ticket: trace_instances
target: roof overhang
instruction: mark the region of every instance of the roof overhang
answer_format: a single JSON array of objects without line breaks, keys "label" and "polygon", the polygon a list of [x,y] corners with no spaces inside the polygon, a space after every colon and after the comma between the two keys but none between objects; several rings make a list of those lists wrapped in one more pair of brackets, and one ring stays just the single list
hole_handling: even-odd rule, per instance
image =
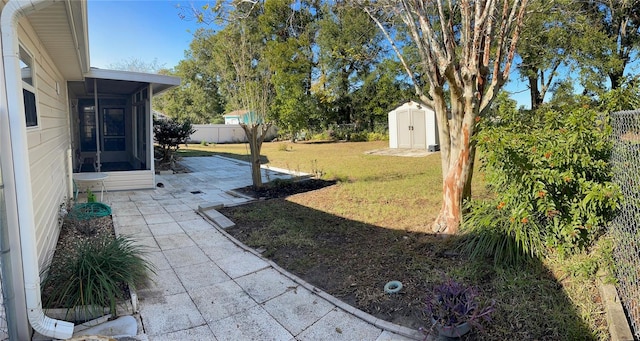
[{"label": "roof overhang", "polygon": [[180,85],[181,80],[179,77],[156,74],[114,70],[101,69],[91,68],[89,72],[85,73],[84,77],[87,78],[97,79],[105,85],[107,85],[107,81],[133,82],[138,83],[145,83],[150,84],[154,95],[158,94],[171,88]]},{"label": "roof overhang", "polygon": [[84,75],[89,69],[90,63],[89,54],[87,8],[86,1],[63,0],[63,1],[53,3],[43,10],[36,11],[26,16],[27,19],[35,31],[40,41],[48,52],[56,66],[67,80],[82,80]]}]

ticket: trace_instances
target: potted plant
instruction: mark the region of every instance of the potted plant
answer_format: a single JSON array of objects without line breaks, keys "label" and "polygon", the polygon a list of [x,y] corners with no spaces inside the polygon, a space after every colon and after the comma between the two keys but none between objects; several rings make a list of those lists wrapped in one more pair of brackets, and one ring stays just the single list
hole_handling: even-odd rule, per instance
[{"label": "potted plant", "polygon": [[449,278],[443,283],[434,287],[427,297],[425,310],[426,314],[431,320],[433,329],[437,330],[440,336],[451,337],[459,337],[469,332],[472,327],[479,327],[481,320],[490,320],[490,315],[494,309],[494,301],[490,305],[482,306],[478,303],[478,298],[476,289],[472,287],[464,285]]},{"label": "potted plant", "polygon": [[95,194],[89,189],[88,188],[86,192],[87,196],[87,202],[89,203],[96,202],[97,200]]}]

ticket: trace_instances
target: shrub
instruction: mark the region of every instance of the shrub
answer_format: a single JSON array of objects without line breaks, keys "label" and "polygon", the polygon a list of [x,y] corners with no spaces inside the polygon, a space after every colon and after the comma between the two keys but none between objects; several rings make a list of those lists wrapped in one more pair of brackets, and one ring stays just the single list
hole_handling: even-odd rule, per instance
[{"label": "shrub", "polygon": [[153,265],[142,257],[144,253],[142,247],[134,243],[133,239],[125,236],[112,237],[107,235],[99,238],[82,240],[75,245],[75,252],[70,252],[62,256],[62,266],[56,267],[57,271],[49,271],[42,284],[42,288],[48,286],[51,290],[44,306],[63,307],[70,309],[80,307],[89,315],[102,312],[103,307],[109,307],[112,313],[116,314],[116,301],[125,299],[123,289],[124,284],[134,287],[143,284],[148,280],[149,272],[155,273]]},{"label": "shrub", "polygon": [[331,140],[332,138],[331,133],[330,131],[326,131],[324,132],[318,133],[311,136],[311,140],[318,141],[322,141]]},{"label": "shrub", "polygon": [[182,122],[178,122],[171,119],[165,120],[158,120],[154,119],[154,125],[153,129],[154,133],[154,139],[160,147],[161,155],[161,163],[172,163],[175,152],[179,149],[179,145],[185,143],[195,131],[192,126],[191,122],[187,121]]},{"label": "shrub", "polygon": [[350,141],[355,142],[364,142],[368,141],[368,133],[366,132],[352,132],[350,135]]},{"label": "shrub", "polygon": [[516,263],[528,257],[541,257],[548,248],[564,254],[573,252],[591,244],[602,231],[604,226],[613,216],[621,198],[619,188],[612,183],[609,161],[611,151],[610,130],[605,117],[590,109],[580,108],[566,113],[551,110],[541,111],[533,115],[542,115],[526,124],[519,122],[508,122],[484,129],[478,136],[478,142],[482,152],[481,157],[490,188],[496,193],[495,199],[471,204],[462,228],[468,233],[464,249],[474,255],[491,254],[496,262]]},{"label": "shrub", "polygon": [[375,132],[369,132],[367,135],[367,141],[388,141],[389,139],[389,135],[385,133]]}]

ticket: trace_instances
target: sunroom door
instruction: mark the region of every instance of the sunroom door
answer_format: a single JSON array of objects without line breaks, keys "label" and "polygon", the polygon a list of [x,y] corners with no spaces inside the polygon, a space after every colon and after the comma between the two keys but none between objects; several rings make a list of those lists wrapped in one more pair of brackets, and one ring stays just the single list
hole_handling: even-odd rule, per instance
[{"label": "sunroom door", "polygon": [[102,126],[102,147],[101,162],[123,162],[127,161],[126,144],[126,140],[125,107],[103,107],[101,116]]}]

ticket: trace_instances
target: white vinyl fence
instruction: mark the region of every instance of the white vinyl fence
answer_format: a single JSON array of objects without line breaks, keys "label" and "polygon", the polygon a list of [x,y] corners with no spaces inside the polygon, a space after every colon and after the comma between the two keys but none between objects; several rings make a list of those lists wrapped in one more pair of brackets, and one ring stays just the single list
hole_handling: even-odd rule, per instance
[{"label": "white vinyl fence", "polygon": [[[199,143],[203,141],[207,143],[217,143],[221,144],[228,143],[242,143],[247,141],[244,131],[240,125],[210,124],[203,124],[199,125],[193,125],[195,132],[190,136],[189,143]],[[273,139],[278,134],[276,129],[273,125],[269,131],[266,141]]]}]

